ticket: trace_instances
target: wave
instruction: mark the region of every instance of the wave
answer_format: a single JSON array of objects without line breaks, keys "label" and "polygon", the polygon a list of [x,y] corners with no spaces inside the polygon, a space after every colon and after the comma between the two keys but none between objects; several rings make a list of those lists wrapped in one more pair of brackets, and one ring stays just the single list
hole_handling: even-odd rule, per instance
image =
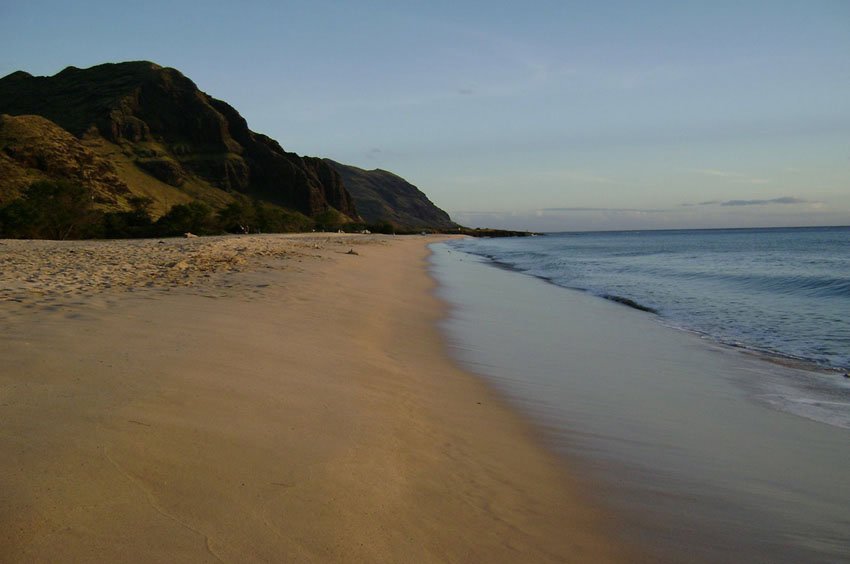
[{"label": "wave", "polygon": [[626,270],[638,274],[647,274],[692,281],[700,280],[725,282],[756,291],[793,295],[805,295],[813,297],[850,297],[850,279],[825,275],[799,274],[767,274],[749,273],[745,274],[729,273],[720,273],[705,271],[679,271],[667,268],[642,268],[638,267]]},{"label": "wave", "polygon": [[[609,267],[611,271],[623,275],[658,277],[695,282],[719,282],[755,292],[788,295],[803,295],[811,297],[840,298],[850,297],[850,278],[825,275],[799,274],[720,273],[703,270],[681,270],[669,267],[623,266]],[[548,279],[564,278],[563,269],[565,265],[562,259],[550,256],[527,258],[518,261],[511,257],[487,256],[491,260],[518,271],[533,273],[537,276]]]},{"label": "wave", "polygon": [[604,294],[600,297],[618,303],[637,310],[654,314],[658,314],[658,310],[654,308],[640,304],[631,299],[625,297],[609,294]]}]

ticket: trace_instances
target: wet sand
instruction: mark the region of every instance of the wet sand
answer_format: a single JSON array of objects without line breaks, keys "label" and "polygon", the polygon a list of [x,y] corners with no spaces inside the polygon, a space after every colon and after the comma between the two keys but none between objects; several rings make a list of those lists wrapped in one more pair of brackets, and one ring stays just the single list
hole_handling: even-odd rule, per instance
[{"label": "wet sand", "polygon": [[551,447],[564,454],[581,476],[592,476],[604,484],[596,501],[626,518],[621,532],[659,562],[704,563],[729,562],[826,563],[850,561],[850,455],[847,428],[810,419],[776,407],[784,397],[799,398],[799,384],[789,397],[781,383],[836,377],[776,364],[662,325],[655,316],[575,290],[563,288],[531,276],[497,267],[487,260],[439,244],[433,247],[432,265],[440,284],[439,295],[454,305],[444,324],[455,356],[506,394],[515,406],[545,429]]},{"label": "wet sand", "polygon": [[548,453],[535,432],[487,386],[449,361],[436,324],[445,312],[427,272],[427,237],[404,238],[312,235],[67,243],[0,240],[0,562],[104,561],[471,562],[636,562],[636,554],[612,540],[618,528],[615,517],[599,509],[561,460]]}]

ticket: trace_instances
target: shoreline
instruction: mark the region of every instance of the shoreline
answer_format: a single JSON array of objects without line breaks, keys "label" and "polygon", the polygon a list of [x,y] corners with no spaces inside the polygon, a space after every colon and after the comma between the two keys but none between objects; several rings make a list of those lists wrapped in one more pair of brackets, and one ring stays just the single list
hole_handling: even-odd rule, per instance
[{"label": "shoreline", "polygon": [[[497,268],[535,278],[558,288],[582,293],[595,298],[604,299],[628,308],[655,316],[659,323],[668,328],[709,340],[714,345],[736,351],[785,367],[797,370],[831,376],[847,377],[844,374],[850,374],[847,368],[822,364],[811,359],[794,356],[790,354],[724,340],[709,333],[678,324],[667,318],[654,308],[628,298],[616,295],[597,293],[587,288],[562,285],[547,276],[533,273],[488,255],[477,255],[471,252],[471,256],[478,256],[486,260],[487,264]],[[758,229],[788,229],[786,228],[742,228],[747,230]],[[625,233],[616,231],[612,232],[578,232],[581,233]],[[736,229],[718,229],[728,231]]]},{"label": "shoreline", "polygon": [[[206,560],[381,561],[636,561],[634,551],[613,540],[617,517],[594,505],[559,457],[546,450],[536,430],[502,400],[498,391],[454,363],[436,326],[448,307],[435,294],[435,281],[428,271],[426,244],[442,238],[315,235],[131,242],[3,242],[3,252],[22,247],[13,273],[3,279],[0,352],[11,368],[1,377],[0,488],[5,498],[0,515],[0,561],[68,559],[202,561]],[[165,272],[165,283],[137,286],[153,272]],[[94,247],[113,252],[105,271]]]},{"label": "shoreline", "polygon": [[[651,307],[647,307],[628,298],[606,294],[599,294],[585,288],[568,286],[564,286],[545,276],[532,273],[487,255],[478,255],[471,252],[471,257],[479,257],[488,266],[535,279],[559,289],[582,294],[596,299],[607,300],[630,310],[648,314],[661,326],[699,339],[708,346],[715,347],[724,352],[740,354],[759,362],[773,364],[781,370],[792,372],[811,389],[818,389],[820,393],[827,394],[839,387],[845,387],[850,380],[850,372],[845,368],[820,364],[810,359],[796,357],[778,352],[723,340],[708,333],[677,324]],[[845,418],[839,422],[828,416],[806,413],[793,406],[780,407],[772,403],[773,408],[820,423],[850,429],[850,419]]]},{"label": "shoreline", "polygon": [[434,266],[441,281],[441,297],[455,306],[444,326],[456,360],[502,392],[512,405],[544,431],[548,446],[579,467],[578,476],[591,476],[598,503],[624,518],[623,538],[660,562],[707,562],[768,559],[773,562],[825,562],[846,557],[849,498],[836,489],[850,463],[844,446],[847,429],[839,422],[827,423],[775,404],[788,395],[781,385],[792,369],[715,344],[660,323],[656,318],[584,292],[561,287],[543,279],[501,267],[480,256],[468,254],[447,245],[435,245]]},{"label": "shoreline", "polygon": [[642,310],[655,311],[666,325],[695,333],[725,345],[808,365],[800,368],[842,375],[850,369],[850,350],[847,345],[847,326],[835,312],[842,311],[847,293],[848,265],[841,252],[850,230],[823,227],[812,231],[793,229],[707,232],[698,230],[681,230],[667,233],[633,232],[586,234],[566,233],[525,241],[456,241],[458,248],[505,263],[509,267],[553,282],[561,287],[578,289]]}]

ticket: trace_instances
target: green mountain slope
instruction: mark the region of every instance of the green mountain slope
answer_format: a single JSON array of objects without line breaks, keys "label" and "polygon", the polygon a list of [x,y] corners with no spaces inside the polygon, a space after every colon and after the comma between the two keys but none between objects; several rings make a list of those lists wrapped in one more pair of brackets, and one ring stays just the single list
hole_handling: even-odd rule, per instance
[{"label": "green mountain slope", "polygon": [[448,230],[459,227],[450,219],[448,214],[433,204],[424,193],[415,186],[393,173],[379,169],[367,170],[325,159],[327,163],[331,164],[342,177],[345,185],[355,200],[360,214],[367,223],[389,222],[399,228],[411,230],[426,229]]}]

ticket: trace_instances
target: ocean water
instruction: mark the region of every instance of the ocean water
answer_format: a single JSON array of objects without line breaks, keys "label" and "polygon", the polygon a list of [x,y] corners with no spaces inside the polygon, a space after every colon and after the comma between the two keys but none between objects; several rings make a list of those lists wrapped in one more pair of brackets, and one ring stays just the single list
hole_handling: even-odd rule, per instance
[{"label": "ocean water", "polygon": [[585,290],[595,295],[627,299],[656,311],[663,321],[675,327],[694,331],[719,342],[842,371],[850,371],[850,227],[816,228],[744,229],[584,233],[564,233],[530,238],[465,240],[456,243],[457,248],[566,287]]},{"label": "ocean water", "polygon": [[[466,367],[492,383],[516,407],[538,424],[544,438],[589,480],[588,492],[619,515],[623,540],[639,545],[657,562],[850,562],[850,381],[834,368],[847,367],[847,287],[847,229],[565,234],[524,239],[459,240],[433,246],[432,271],[439,283],[438,294],[452,306],[443,326],[451,352]],[[607,293],[656,309],[658,314],[647,313],[600,297]],[[764,311],[785,326],[774,329],[759,316]]]},{"label": "ocean water", "polygon": [[652,311],[660,324],[695,333],[712,342],[761,355],[771,359],[821,371],[821,378],[809,371],[776,376],[754,376],[748,384],[764,388],[757,397],[775,407],[823,422],[850,428],[850,380],[843,375],[850,371],[850,227],[800,228],[572,233],[509,239],[468,239],[452,242],[454,249],[482,257],[494,264],[549,281],[554,284]]}]

